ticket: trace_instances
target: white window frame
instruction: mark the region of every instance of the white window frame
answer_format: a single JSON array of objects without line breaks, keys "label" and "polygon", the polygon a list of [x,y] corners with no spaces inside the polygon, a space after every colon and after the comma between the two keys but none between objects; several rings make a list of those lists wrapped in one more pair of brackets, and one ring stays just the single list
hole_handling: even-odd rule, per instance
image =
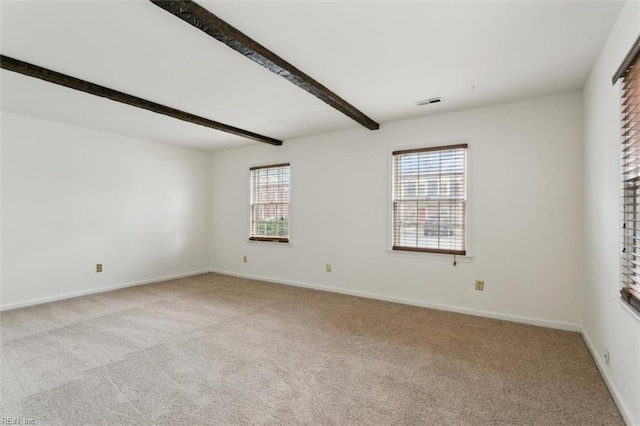
[{"label": "white window frame", "polygon": [[[633,82],[637,82],[640,64],[640,36],[639,36],[612,78],[612,84],[615,86],[621,78],[623,82],[619,85],[620,95],[621,149],[620,175],[621,179],[620,208],[620,257],[619,269],[620,277],[619,294],[623,304],[636,318],[640,318],[640,308],[638,295],[640,291],[637,250],[638,243],[636,239],[639,226],[632,224],[637,220],[637,210],[640,203],[636,200],[640,197],[634,193],[631,197],[627,191],[636,187],[637,182],[630,186],[626,185],[633,181],[637,181],[640,168],[636,150],[629,144],[630,140],[637,138],[630,129],[636,129],[638,118],[629,119],[636,114],[631,114],[624,109],[639,105],[639,102],[633,102],[625,103],[625,95],[628,96],[628,81],[629,73],[633,74]],[[632,91],[637,90],[637,83],[632,85]],[[634,198],[630,203],[627,198]],[[634,125],[630,128],[630,121]],[[635,254],[629,256],[629,252]],[[630,227],[625,226],[629,223]]]},{"label": "white window frame", "polygon": [[[410,144],[394,146],[387,149],[387,232],[386,251],[389,256],[401,258],[411,258],[427,260],[451,262],[449,261],[468,263],[472,261],[475,255],[473,249],[472,239],[473,231],[473,180],[469,178],[473,172],[473,151],[468,140],[451,140],[449,141],[421,142],[415,142]],[[459,145],[462,144],[467,144],[465,181],[466,189],[466,226],[465,241],[466,255],[455,255],[442,253],[415,251],[393,250],[393,234],[394,230],[393,225],[393,186],[394,182],[393,175],[393,152],[397,151],[427,148],[435,148],[452,145]]]},{"label": "white window frame", "polygon": [[[292,177],[292,171],[291,162],[287,161],[285,162],[275,162],[271,164],[260,164],[249,166],[248,182],[247,189],[248,187],[247,207],[248,217],[247,221],[248,225],[247,233],[248,237],[247,242],[253,244],[264,244],[272,246],[291,246],[292,222]],[[252,196],[252,184],[253,186],[252,175],[254,170],[283,167],[285,166],[289,167],[289,201],[287,206],[288,212],[288,223],[287,228],[288,232],[286,237],[262,237],[258,235],[252,235],[252,225],[253,217],[252,213],[253,209]]]}]

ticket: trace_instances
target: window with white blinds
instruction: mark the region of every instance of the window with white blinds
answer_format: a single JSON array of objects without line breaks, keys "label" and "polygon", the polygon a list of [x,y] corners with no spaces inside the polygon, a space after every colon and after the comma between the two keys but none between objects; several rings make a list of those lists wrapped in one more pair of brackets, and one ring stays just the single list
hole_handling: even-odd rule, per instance
[{"label": "window with white blinds", "polygon": [[622,242],[621,265],[621,272],[622,284],[621,295],[631,306],[640,311],[640,131],[640,64],[637,51],[639,44],[637,43],[632,53],[633,57],[628,56],[620,75],[614,78],[614,84],[621,77],[622,81],[621,110],[621,123],[622,147],[621,152],[622,198],[621,238]]},{"label": "window with white blinds", "polygon": [[462,255],[466,254],[466,144],[407,150],[393,152],[393,165],[392,248],[394,250],[416,251]]},{"label": "window with white blinds", "polygon": [[259,241],[289,242],[289,211],[290,189],[290,164],[278,164],[261,167],[254,167],[250,169],[250,179],[251,183],[250,194],[250,240]]}]

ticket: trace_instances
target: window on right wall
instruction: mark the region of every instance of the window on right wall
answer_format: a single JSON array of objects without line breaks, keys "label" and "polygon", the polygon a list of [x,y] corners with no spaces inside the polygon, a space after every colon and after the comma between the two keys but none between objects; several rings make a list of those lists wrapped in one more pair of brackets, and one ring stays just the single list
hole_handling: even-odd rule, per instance
[{"label": "window on right wall", "polygon": [[393,204],[392,209],[392,250],[413,251],[462,255],[466,255],[466,160],[467,144],[454,145],[397,151],[393,152],[392,191]]},{"label": "window on right wall", "polygon": [[621,190],[621,276],[622,286],[620,293],[623,299],[636,310],[640,311],[640,52],[640,37],[614,76],[613,83],[622,80],[621,89]]}]

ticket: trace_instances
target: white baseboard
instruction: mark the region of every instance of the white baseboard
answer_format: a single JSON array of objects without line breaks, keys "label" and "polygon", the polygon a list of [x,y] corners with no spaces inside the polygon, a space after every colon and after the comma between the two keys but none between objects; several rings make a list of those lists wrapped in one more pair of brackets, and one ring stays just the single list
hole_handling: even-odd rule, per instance
[{"label": "white baseboard", "polygon": [[503,314],[448,305],[434,303],[412,299],[403,298],[368,292],[338,288],[282,279],[258,276],[247,274],[215,269],[211,269],[210,272],[250,279],[313,289],[379,300],[435,309],[490,318],[562,330],[578,332],[582,331],[581,325],[577,324]]},{"label": "white baseboard", "polygon": [[199,271],[195,271],[173,275],[143,280],[121,284],[117,284],[112,286],[107,286],[93,289],[67,293],[59,295],[29,300],[0,306],[0,311],[4,311],[51,302],[78,297],[93,294],[101,293],[118,289],[164,281],[209,273],[209,270],[201,270]]},{"label": "white baseboard", "polygon": [[584,329],[582,331],[582,335],[587,347],[589,350],[595,362],[597,367],[601,374],[626,424],[630,426],[636,425],[640,425],[640,423],[633,423],[629,410],[619,396],[619,392],[613,380],[609,374],[605,364],[603,364],[603,359],[595,348],[589,336]]}]

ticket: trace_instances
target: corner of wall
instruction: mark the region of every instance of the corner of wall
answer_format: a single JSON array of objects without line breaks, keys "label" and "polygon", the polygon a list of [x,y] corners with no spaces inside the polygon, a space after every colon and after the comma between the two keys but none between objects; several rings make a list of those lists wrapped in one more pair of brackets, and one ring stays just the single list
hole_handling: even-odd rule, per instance
[{"label": "corner of wall", "polygon": [[[616,295],[620,280],[619,275],[620,153],[619,149],[620,93],[619,85],[612,86],[611,78],[640,33],[640,8],[637,2],[627,0],[592,69],[583,89],[583,176],[584,192],[582,204],[585,217],[583,225],[583,251],[581,319],[583,337],[620,411],[628,425],[640,424],[640,323],[622,307]],[[603,356],[606,349],[610,355],[610,361],[605,364]]]}]

